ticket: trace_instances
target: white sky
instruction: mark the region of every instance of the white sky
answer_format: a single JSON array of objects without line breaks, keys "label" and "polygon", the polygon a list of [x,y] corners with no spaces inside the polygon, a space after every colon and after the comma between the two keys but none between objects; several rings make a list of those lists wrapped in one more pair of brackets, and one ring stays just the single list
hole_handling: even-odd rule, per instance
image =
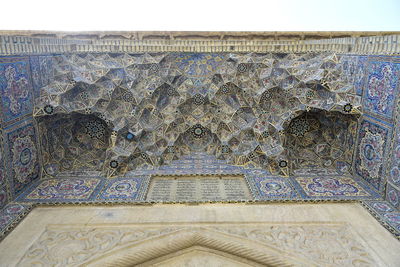
[{"label": "white sky", "polygon": [[86,0],[2,0],[0,4],[0,30],[56,30],[61,31],[120,30],[137,31],[141,30],[220,31],[334,31],[400,31],[400,0],[264,0],[184,0]]}]

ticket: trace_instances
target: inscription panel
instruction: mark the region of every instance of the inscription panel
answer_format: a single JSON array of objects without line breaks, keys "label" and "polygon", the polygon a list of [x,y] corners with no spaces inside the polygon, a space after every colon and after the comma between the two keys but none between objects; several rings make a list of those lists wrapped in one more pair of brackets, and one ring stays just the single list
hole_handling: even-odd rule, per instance
[{"label": "inscription panel", "polygon": [[182,176],[177,177],[165,176],[153,176],[151,179],[149,189],[146,200],[159,201],[196,201],[231,200],[238,200],[251,199],[251,194],[244,178],[242,175],[227,175],[229,176],[216,175],[204,176],[194,175]]}]

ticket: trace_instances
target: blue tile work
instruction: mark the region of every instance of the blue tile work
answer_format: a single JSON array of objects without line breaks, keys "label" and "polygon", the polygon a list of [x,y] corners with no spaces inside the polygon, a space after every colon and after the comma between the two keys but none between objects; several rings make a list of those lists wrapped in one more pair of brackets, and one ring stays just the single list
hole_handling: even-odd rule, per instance
[{"label": "blue tile work", "polygon": [[216,71],[219,66],[225,59],[226,55],[222,53],[218,54],[208,53],[173,53],[172,56],[175,57],[175,62],[176,66],[181,72],[190,77],[196,78],[203,78],[207,76]]},{"label": "blue tile work", "polygon": [[0,209],[2,208],[8,203],[9,199],[8,194],[9,196],[8,191],[5,185],[1,186],[0,187]]},{"label": "blue tile work", "polygon": [[89,177],[91,178],[80,178],[68,177],[70,178],[48,179],[42,180],[32,186],[17,198],[17,200],[22,200],[28,202],[37,202],[35,203],[56,201],[67,202],[77,202],[94,200],[93,199],[104,184],[105,179]]},{"label": "blue tile work", "polygon": [[388,141],[391,137],[391,126],[383,122],[366,116],[361,118],[358,133],[358,144],[356,147],[354,159],[354,165],[355,173],[367,182],[373,186],[376,190],[383,191],[385,187],[386,181],[384,174],[387,152]]},{"label": "blue tile work", "polygon": [[226,161],[216,159],[215,156],[204,153],[192,153],[191,155],[185,156],[178,160],[173,161],[170,165],[165,165],[152,169],[139,169],[128,173],[124,176],[128,176],[132,174],[137,175],[154,175],[158,174],[167,175],[174,175],[197,174],[240,174],[244,173],[246,169],[241,166],[236,166],[227,164]]},{"label": "blue tile work", "polygon": [[280,199],[280,198],[285,199],[290,199],[297,198],[298,194],[291,183],[289,179],[281,177],[272,177],[267,174],[251,174],[247,171],[246,177],[249,184],[252,192],[255,192],[253,197],[257,200]]},{"label": "blue tile work", "polygon": [[[84,179],[85,172],[79,177],[67,177],[68,175],[56,178],[36,181],[15,200],[21,204],[60,203],[126,203],[145,202],[144,198],[148,188],[151,175],[216,174],[240,174],[244,175],[251,191],[253,196],[252,201],[293,201],[350,200],[375,200],[380,201],[380,195],[372,189],[363,181],[340,175],[323,175],[313,174],[291,177],[274,176],[264,170],[230,165],[209,155],[202,153],[196,153],[173,162],[170,166],[162,166],[156,169],[144,169],[127,173],[125,177],[109,179],[91,176],[89,172]],[[395,221],[392,215],[387,215],[387,220]]]},{"label": "blue tile work", "polygon": [[331,175],[327,176],[310,176],[290,177],[296,189],[300,194],[301,198],[306,199],[376,199],[381,196],[366,184],[360,180],[354,179],[353,177],[338,175]]},{"label": "blue tile work", "polygon": [[40,174],[39,159],[39,152],[37,144],[37,132],[32,119],[26,119],[20,123],[5,129],[5,140],[7,143],[6,148],[6,156],[7,160],[6,165],[7,175],[13,198],[24,190],[32,182],[39,178]]},{"label": "blue tile work", "polygon": [[389,153],[387,172],[386,171],[388,181],[386,187],[386,200],[393,204],[400,211],[400,97],[397,103],[397,107],[395,111],[394,120],[394,126],[393,139],[392,137]]},{"label": "blue tile work", "polygon": [[389,161],[390,161],[388,169],[388,182],[389,182],[398,187],[400,187],[400,121],[398,120],[400,117],[400,110],[398,113],[398,117],[396,120],[395,132],[393,134],[391,149],[389,155],[390,156]]},{"label": "blue tile work", "polygon": [[0,58],[0,81],[1,107],[3,123],[8,125],[16,122],[26,115],[31,115],[33,110],[32,91],[32,86],[30,76],[29,57],[7,57],[5,58]]},{"label": "blue tile work", "polygon": [[395,108],[396,98],[400,74],[400,63],[393,62],[395,58],[389,57],[370,57],[368,63],[366,80],[363,97],[363,111],[371,114],[376,117],[391,121],[392,119]]},{"label": "blue tile work", "polygon": [[144,200],[145,192],[147,188],[150,178],[148,175],[129,177],[113,179],[106,184],[97,198],[104,200]]},{"label": "blue tile work", "polygon": [[[141,169],[130,172],[124,176],[110,180],[103,178],[83,177],[72,177],[70,182],[62,179],[37,180],[39,171],[38,154],[35,128],[33,124],[24,120],[31,115],[33,103],[32,94],[36,98],[40,96],[40,89],[48,84],[53,74],[51,56],[12,57],[0,58],[1,111],[8,111],[0,116],[0,132],[4,128],[3,135],[7,143],[3,150],[4,157],[0,161],[6,158],[11,160],[6,162],[8,182],[12,192],[8,192],[4,177],[2,184],[0,171],[0,207],[7,205],[0,213],[0,231],[19,215],[12,216],[4,210],[14,204],[17,211],[20,204],[13,203],[5,204],[17,195],[21,194],[16,201],[29,203],[82,202],[95,203],[112,201],[143,202],[151,175],[220,174],[240,174],[244,175],[255,200],[365,200],[378,215],[380,220],[400,232],[399,213],[395,209],[400,207],[399,200],[400,177],[399,172],[400,146],[400,136],[399,119],[395,119],[395,109],[398,98],[400,69],[400,57],[374,57],[350,55],[341,59],[345,63],[343,68],[357,95],[362,97],[364,115],[360,121],[356,147],[354,153],[354,171],[362,179],[331,175],[317,175],[289,177],[272,176],[268,171],[229,165],[223,161],[202,153],[195,153],[175,161],[171,165],[150,169]],[[218,65],[220,54],[210,59],[198,58],[187,54],[188,58],[177,58],[178,69],[189,73],[194,84],[202,85],[202,76],[211,74]],[[388,202],[377,200],[379,196],[373,189],[383,192],[386,187],[385,195]],[[393,125],[396,129],[391,151],[388,147]],[[211,60],[214,67],[209,70],[202,65],[203,60]],[[392,159],[390,165],[384,160],[391,155]],[[5,196],[6,202],[2,203],[2,192],[6,192]],[[17,96],[10,88],[23,93]],[[27,97],[18,97],[25,96],[25,88],[29,88]]]},{"label": "blue tile work", "polygon": [[12,229],[12,225],[18,223],[31,209],[31,205],[24,204],[18,203],[10,203],[7,205],[2,209],[0,209],[0,240],[3,238],[7,231],[11,230]]},{"label": "blue tile work", "polygon": [[342,66],[342,72],[346,77],[349,82],[354,85],[354,90],[357,95],[362,95],[363,89],[364,84],[366,79],[366,75],[365,75],[368,57],[367,56],[353,55],[343,55],[340,59]]},{"label": "blue tile work", "polygon": [[1,123],[0,126],[0,186],[5,185],[6,183],[6,176],[5,161],[5,143],[3,139],[3,132],[1,128]]},{"label": "blue tile work", "polygon": [[400,209],[400,189],[394,186],[390,183],[388,183],[386,187],[386,200],[394,206],[395,208]]},{"label": "blue tile work", "polygon": [[400,212],[394,208],[391,204],[385,201],[363,201],[363,204],[371,214],[375,216],[378,221],[398,238],[400,238]]},{"label": "blue tile work", "polygon": [[41,96],[40,95],[40,89],[45,86],[48,85],[53,78],[54,77],[53,68],[53,56],[51,55],[42,55],[40,56],[30,56],[30,64],[32,79],[33,90],[34,94],[34,98],[36,99]]},{"label": "blue tile work", "polygon": [[[288,200],[311,199],[337,199],[342,200],[375,199],[380,195],[359,180],[354,180],[350,177],[336,175],[311,175],[299,177],[291,177],[273,176],[266,170],[229,165],[225,161],[217,159],[213,156],[202,153],[196,153],[175,161],[170,165],[152,169],[142,169],[129,172],[123,177],[109,179],[85,175],[73,178],[65,176],[40,181],[22,194],[17,200],[38,203],[56,201],[68,202],[85,201],[118,201],[139,202],[144,201],[144,197],[147,191],[151,175],[197,175],[240,174],[244,176],[252,194],[254,200],[272,200],[283,199]],[[309,180],[304,187],[304,178]]]}]

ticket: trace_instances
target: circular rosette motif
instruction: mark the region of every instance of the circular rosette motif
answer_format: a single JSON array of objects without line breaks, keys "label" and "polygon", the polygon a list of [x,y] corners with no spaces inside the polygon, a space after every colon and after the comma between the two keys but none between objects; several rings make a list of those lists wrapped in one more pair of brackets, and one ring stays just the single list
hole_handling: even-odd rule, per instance
[{"label": "circular rosette motif", "polygon": [[284,182],[276,181],[264,180],[260,182],[261,187],[260,188],[266,195],[283,196],[290,194],[291,190]]},{"label": "circular rosette motif", "polygon": [[371,132],[367,131],[365,135],[361,140],[359,149],[360,149],[361,166],[360,167],[365,170],[369,172],[372,178],[378,178],[379,172],[381,165],[383,153],[383,144],[384,142],[381,135],[377,134],[372,134]]},{"label": "circular rosette motif", "polygon": [[34,172],[37,158],[37,154],[35,146],[30,137],[26,136],[27,137],[20,137],[15,140],[12,150],[13,158],[13,165],[15,169],[15,176],[18,181],[22,183],[28,182],[30,174]]}]

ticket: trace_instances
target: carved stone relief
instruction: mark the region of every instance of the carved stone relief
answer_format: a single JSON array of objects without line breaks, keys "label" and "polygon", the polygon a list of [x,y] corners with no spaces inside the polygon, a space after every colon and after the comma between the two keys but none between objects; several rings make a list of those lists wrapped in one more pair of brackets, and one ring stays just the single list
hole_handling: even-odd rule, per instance
[{"label": "carved stone relief", "polygon": [[20,261],[18,266],[74,266],[82,264],[90,266],[125,266],[144,263],[159,257],[163,257],[194,246],[199,246],[219,251],[268,266],[376,266],[376,262],[359,240],[351,231],[347,224],[293,224],[285,225],[264,224],[235,224],[160,226],[134,226],[106,227],[102,226],[86,228],[81,226],[76,228],[57,226],[49,226],[41,236],[33,244]]}]

